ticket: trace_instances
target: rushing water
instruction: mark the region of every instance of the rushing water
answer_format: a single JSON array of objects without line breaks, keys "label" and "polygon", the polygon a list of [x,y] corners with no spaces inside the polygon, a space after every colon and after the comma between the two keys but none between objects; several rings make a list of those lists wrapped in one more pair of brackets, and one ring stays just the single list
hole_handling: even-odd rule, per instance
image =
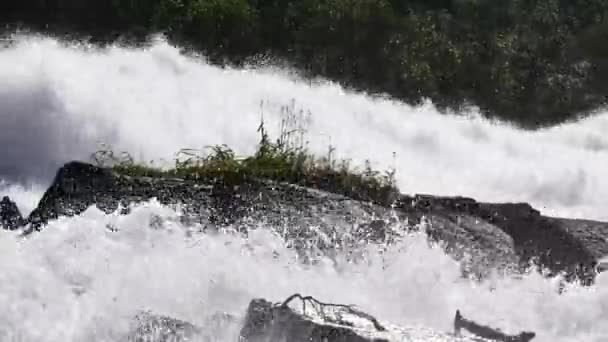
[{"label": "rushing water", "polygon": [[[242,154],[251,153],[257,143],[261,101],[265,101],[264,117],[271,133],[276,133],[281,116],[279,108],[295,100],[295,107],[310,111],[307,136],[311,150],[323,155],[330,144],[337,148],[336,156],[353,159],[353,164],[361,166],[366,158],[379,168],[395,167],[400,188],[409,193],[459,194],[489,201],[528,201],[548,215],[608,219],[605,201],[608,191],[608,115],[531,133],[482,120],[473,113],[467,117],[439,115],[430,104],[416,108],[395,102],[351,93],[332,83],[312,84],[294,79],[282,70],[224,70],[180,54],[178,50],[161,41],[146,49],[109,48],[100,49],[43,38],[19,37],[15,43],[0,51],[0,176],[0,195],[9,193],[26,213],[33,208],[58,165],[70,159],[87,158],[102,141],[144,160],[170,160],[179,148],[226,143]],[[28,341],[114,341],[120,337],[135,310],[149,309],[206,326],[217,312],[226,312],[240,318],[252,296],[278,300],[295,292],[309,293],[329,302],[355,303],[379,317],[401,324],[422,324],[441,330],[449,330],[455,309],[508,331],[535,330],[539,341],[608,341],[608,282],[601,278],[595,288],[572,288],[558,296],[556,283],[532,274],[521,279],[494,279],[477,286],[461,279],[458,265],[437,248],[429,247],[421,236],[412,235],[380,256],[368,245],[368,263],[301,265],[277,236],[262,228],[246,239],[229,235],[190,235],[172,219],[177,214],[152,202],[123,217],[103,214],[92,208],[80,217],[55,221],[44,232],[24,241],[9,233],[0,233],[0,339]],[[231,341],[238,323],[220,332],[207,330],[217,341]],[[149,222],[155,214],[166,217],[164,229],[151,229]],[[108,231],[108,224],[118,227],[118,231]]]}]

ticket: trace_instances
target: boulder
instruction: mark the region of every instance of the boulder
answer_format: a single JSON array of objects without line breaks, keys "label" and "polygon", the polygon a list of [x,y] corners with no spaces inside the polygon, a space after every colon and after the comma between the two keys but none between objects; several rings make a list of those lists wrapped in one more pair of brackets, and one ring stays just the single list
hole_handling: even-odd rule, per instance
[{"label": "boulder", "polygon": [[[392,206],[364,202],[333,193],[286,183],[251,178],[237,185],[216,181],[193,181],[169,178],[131,177],[119,174],[108,168],[103,168],[81,162],[69,162],[59,169],[53,182],[25,222],[24,235],[44,228],[49,221],[61,216],[77,215],[93,205],[108,213],[123,207],[122,213],[128,213],[130,204],[156,199],[163,204],[180,208],[182,223],[199,225],[203,231],[230,228],[245,234],[260,225],[274,229],[283,237],[289,245],[302,254],[301,260],[308,262],[310,255],[324,254],[331,255],[338,249],[355,249],[367,243],[391,244],[408,232],[423,226],[430,239],[441,243],[449,255],[461,261],[464,275],[482,277],[494,269],[521,272],[532,262],[552,275],[564,273],[571,279],[580,279],[585,284],[592,284],[595,279],[598,259],[608,253],[608,223],[545,217],[527,203],[482,203],[466,197],[442,197],[430,195],[401,195]],[[19,215],[8,214],[9,229],[15,228]]]},{"label": "boulder", "polygon": [[15,202],[13,202],[8,196],[4,196],[0,202],[0,228],[8,230],[15,230],[21,227],[24,223],[22,216]]},{"label": "boulder", "polygon": [[340,341],[365,342],[369,341],[388,342],[388,339],[378,336],[374,337],[374,334],[383,334],[387,329],[381,326],[369,331],[345,322],[325,322],[316,320],[305,313],[299,314],[286,305],[276,305],[263,299],[255,299],[250,303],[244,325],[239,336],[246,342],[270,342],[287,341],[298,342],[319,341],[336,342]]},{"label": "boulder", "polygon": [[528,342],[535,338],[536,334],[533,332],[526,331],[516,334],[510,335],[501,331],[500,329],[497,329],[486,326],[465,318],[462,316],[459,310],[457,310],[455,315],[454,324],[455,335],[460,336],[463,329],[477,337],[496,342]]},{"label": "boulder", "polygon": [[[264,299],[255,299],[250,302],[240,336],[241,341],[246,342],[368,342],[418,342],[435,340],[440,341],[455,341],[453,335],[418,326],[400,327],[381,321],[351,305],[344,305],[323,303],[311,297],[306,297],[296,294],[281,303],[272,303]],[[299,299],[302,305],[300,312],[289,305],[294,299]],[[458,340],[464,342],[475,340],[466,337]]]}]

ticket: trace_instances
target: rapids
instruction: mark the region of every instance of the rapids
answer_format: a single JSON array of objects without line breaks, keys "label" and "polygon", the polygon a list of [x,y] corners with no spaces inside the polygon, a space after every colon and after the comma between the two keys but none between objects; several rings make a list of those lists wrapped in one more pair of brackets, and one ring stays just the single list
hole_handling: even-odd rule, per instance
[{"label": "rapids", "polygon": [[[405,192],[471,196],[482,201],[527,201],[547,215],[608,220],[605,201],[608,196],[608,114],[535,132],[525,132],[501,123],[491,123],[473,112],[466,116],[439,115],[430,103],[416,108],[394,101],[350,92],[331,82],[311,83],[296,79],[287,69],[220,69],[195,56],[185,55],[162,40],[146,48],[99,48],[42,37],[16,36],[16,41],[0,51],[0,194],[13,197],[25,214],[32,210],[60,164],[71,159],[87,159],[102,141],[141,160],[170,161],[178,149],[226,143],[242,154],[254,152],[262,102],[267,127],[276,134],[280,120],[280,106],[292,103],[311,114],[307,119],[309,148],[318,154],[326,154],[329,145],[336,146],[336,158],[349,158],[360,167],[367,158],[378,169],[395,167],[399,187]],[[413,235],[380,254],[377,246],[364,247],[369,259],[364,263],[302,265],[279,238],[261,227],[247,239],[229,234],[207,235],[189,234],[175,219],[176,213],[151,202],[122,217],[91,209],[79,217],[52,222],[49,228],[25,241],[7,232],[0,233],[0,341],[114,341],[124,334],[129,318],[138,310],[147,309],[209,327],[216,313],[225,312],[239,319],[252,296],[278,301],[295,292],[310,294],[327,301],[356,304],[380,318],[400,324],[418,324],[449,331],[456,307],[471,318],[515,332],[523,329],[537,331],[537,341],[574,341],[597,342],[608,340],[608,280],[604,273],[593,288],[571,287],[558,296],[558,282],[532,274],[519,279],[495,277],[479,285],[461,279],[458,265],[437,247],[429,246],[421,235]],[[225,328],[207,331],[211,341],[233,341],[239,324],[233,322]],[[157,215],[164,217],[162,228],[151,228],[150,220]],[[107,230],[108,225],[118,227],[118,231]]]}]

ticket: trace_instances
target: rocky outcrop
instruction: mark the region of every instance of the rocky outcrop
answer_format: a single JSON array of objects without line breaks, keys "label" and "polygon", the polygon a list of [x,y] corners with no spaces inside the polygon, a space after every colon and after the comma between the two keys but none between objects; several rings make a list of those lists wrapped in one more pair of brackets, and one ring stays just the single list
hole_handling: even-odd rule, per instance
[{"label": "rocky outcrop", "polygon": [[20,212],[15,202],[12,201],[9,197],[5,196],[0,202],[0,228],[3,228],[7,230],[15,230],[19,228],[24,225],[24,221]]},{"label": "rocky outcrop", "polygon": [[53,182],[27,220],[25,235],[44,228],[46,223],[60,216],[77,215],[93,205],[106,212],[115,212],[120,206],[123,213],[129,212],[128,205],[156,198],[162,204],[179,207],[184,224],[199,224],[202,230],[215,230],[229,226],[245,234],[258,223],[277,229],[297,249],[307,249],[312,240],[316,248],[324,249],[358,243],[362,241],[382,242],[393,239],[397,233],[384,228],[390,221],[390,209],[353,200],[342,196],[291,185],[256,179],[252,179],[239,186],[227,185],[221,182],[197,182],[178,179],[133,177],[116,174],[110,170],[72,161],[59,170]]},{"label": "rocky outcrop", "polygon": [[[129,204],[155,199],[164,204],[179,207],[184,224],[197,224],[202,230],[214,230],[225,227],[230,227],[245,234],[257,224],[273,228],[283,236],[289,244],[305,256],[313,254],[305,252],[315,249],[330,253],[337,248],[354,248],[363,242],[391,243],[410,230],[423,228],[431,239],[442,242],[449,253],[457,259],[464,260],[464,270],[467,275],[473,274],[482,277],[491,269],[519,270],[534,260],[553,274],[565,272],[572,278],[578,277],[590,284],[594,279],[597,260],[608,252],[608,223],[545,217],[526,203],[490,204],[463,197],[440,197],[428,195],[402,196],[390,207],[358,201],[343,196],[299,186],[251,178],[237,187],[220,182],[198,182],[176,179],[123,176],[108,169],[73,161],[63,166],[37,206],[26,220],[21,220],[19,215],[5,214],[1,217],[13,217],[4,226],[10,229],[16,228],[15,222],[25,226],[24,235],[44,228],[46,223],[60,216],[77,215],[93,205],[106,212],[112,212],[120,208],[126,214]],[[2,213],[15,213],[5,199],[7,209],[3,209]]]}]

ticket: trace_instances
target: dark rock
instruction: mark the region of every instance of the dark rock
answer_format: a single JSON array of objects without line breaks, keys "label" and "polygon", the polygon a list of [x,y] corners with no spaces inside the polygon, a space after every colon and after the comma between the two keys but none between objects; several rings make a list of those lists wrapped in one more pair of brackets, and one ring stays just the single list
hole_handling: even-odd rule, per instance
[{"label": "dark rock", "polygon": [[21,227],[24,223],[22,216],[15,202],[14,202],[6,195],[0,202],[0,228],[8,230],[15,230]]},{"label": "dark rock", "polygon": [[[507,272],[517,270],[520,260],[516,250],[513,238],[503,231],[495,226],[474,216],[463,214],[439,213],[433,211],[426,216],[428,224],[425,230],[432,240],[444,243],[448,253],[458,260],[467,261],[462,264],[466,267],[464,274],[477,279],[483,279],[492,269]],[[464,260],[468,257],[467,252],[473,256],[473,260]]]},{"label": "dark rock", "polygon": [[373,221],[388,219],[391,217],[389,208],[352,200],[346,197],[288,184],[252,179],[239,186],[228,185],[221,182],[199,182],[176,179],[120,176],[110,170],[72,161],[59,170],[52,184],[28,219],[28,225],[23,233],[28,234],[41,229],[50,221],[60,216],[77,215],[93,205],[106,212],[113,212],[120,206],[146,201],[155,198],[162,204],[173,206],[180,205],[183,222],[189,224],[200,224],[203,230],[215,230],[229,226],[244,233],[256,227],[252,223],[260,223],[281,232],[291,245],[298,250],[306,248],[314,241],[315,248],[324,249],[340,246],[354,246],[363,241],[381,242],[377,239],[394,239],[394,233],[375,234]]},{"label": "dark rock", "polygon": [[[608,253],[608,223],[545,217],[527,203],[481,203],[466,197],[441,197],[429,195],[401,196],[392,207],[358,201],[344,196],[299,186],[257,179],[251,179],[238,186],[217,182],[200,182],[164,178],[130,177],[117,174],[111,170],[80,162],[70,162],[62,167],[36,208],[27,219],[24,235],[42,229],[49,221],[61,216],[77,215],[93,205],[108,213],[127,205],[156,198],[161,204],[173,206],[180,204],[183,223],[200,225],[204,230],[230,227],[245,234],[257,223],[274,229],[286,239],[289,245],[299,251],[313,252],[355,248],[365,242],[391,243],[424,221],[430,239],[443,242],[448,253],[460,261],[468,253],[474,260],[463,260],[465,274],[483,275],[491,269],[521,270],[534,261],[540,267],[548,269],[551,275],[566,273],[570,279],[580,278],[587,284],[591,284],[596,274],[597,259]],[[407,226],[394,224],[407,221]],[[307,255],[316,253],[302,253],[306,262]]]},{"label": "dark rock", "polygon": [[364,336],[361,332],[357,332],[352,326],[336,324],[329,324],[322,322],[317,322],[313,319],[297,313],[286,305],[276,305],[263,299],[255,299],[250,303],[244,325],[239,336],[245,341],[250,342],[277,342],[281,341],[300,342],[318,341],[335,342],[367,342],[371,341],[384,342],[390,342],[385,338],[375,338],[371,336]]},{"label": "dark rock", "polygon": [[[431,225],[438,225],[439,229],[432,229],[431,234],[436,240],[447,241],[449,246],[472,240],[486,245],[491,235],[487,234],[479,235],[478,231],[484,225],[495,227],[493,235],[498,236],[497,231],[501,231],[510,237],[512,245],[511,249],[518,256],[518,268],[522,270],[533,264],[548,271],[549,276],[565,274],[568,280],[579,280],[584,284],[592,284],[597,273],[593,267],[602,255],[608,254],[608,223],[592,221],[562,219],[543,216],[527,203],[480,203],[468,198],[456,197],[435,197],[428,195],[418,195],[414,196],[403,196],[396,206],[408,214],[410,219],[417,220],[424,214],[428,217]],[[492,245],[505,256],[503,245],[509,244],[507,239]],[[499,254],[491,252],[490,256],[503,260]],[[449,219],[459,222],[449,227]],[[460,235],[458,239],[446,238],[451,235]],[[485,231],[493,231],[488,226]],[[476,242],[468,245],[473,247]]]},{"label": "dark rock", "polygon": [[[272,303],[264,299],[255,299],[250,302],[243,326],[240,332],[240,339],[245,342],[280,342],[284,341],[299,342],[389,342],[405,341],[454,340],[449,334],[420,327],[400,327],[380,321],[368,314],[350,305],[330,304],[321,302],[311,297],[303,297],[297,294],[282,303]],[[302,306],[301,312],[288,305],[293,299],[300,299]],[[472,339],[464,338],[458,340],[463,342],[472,341]]]},{"label": "dark rock", "polygon": [[478,337],[495,342],[528,342],[536,337],[536,333],[527,331],[517,334],[510,335],[503,332],[499,329],[492,328],[467,319],[462,316],[459,310],[457,310],[455,315],[454,324],[455,335],[460,337],[462,328],[463,329]]}]

